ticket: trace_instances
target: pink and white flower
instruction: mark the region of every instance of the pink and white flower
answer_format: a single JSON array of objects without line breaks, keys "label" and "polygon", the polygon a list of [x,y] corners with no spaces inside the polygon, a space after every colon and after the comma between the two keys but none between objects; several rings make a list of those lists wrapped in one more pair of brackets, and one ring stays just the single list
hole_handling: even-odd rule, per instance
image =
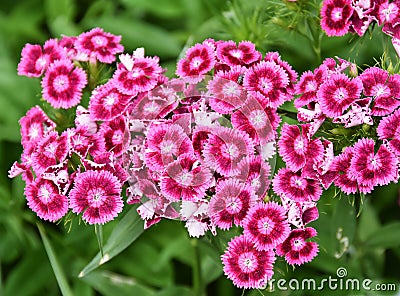
[{"label": "pink and white flower", "polygon": [[85,72],[80,68],[76,68],[70,60],[62,59],[64,60],[57,60],[50,65],[47,70],[41,84],[43,89],[42,92],[44,99],[49,102],[52,107],[67,109],[77,105],[81,100],[83,88],[87,85],[87,77]]},{"label": "pink and white flower", "polygon": [[123,205],[121,194],[121,184],[118,179],[114,175],[107,171],[92,171],[90,170],[85,172],[76,174],[74,185],[69,194],[70,200],[70,207],[74,213],[83,213],[82,218],[85,221],[90,224],[103,224],[112,220],[122,211]]},{"label": "pink and white flower", "polygon": [[200,76],[205,74],[211,70],[215,64],[215,57],[214,46],[207,42],[203,42],[205,43],[195,45],[188,49],[186,53],[185,57],[178,62],[177,67],[176,74],[181,77]]},{"label": "pink and white flower", "polygon": [[232,41],[223,41],[217,43],[217,47],[216,52],[219,61],[230,66],[243,65],[250,65],[255,62],[260,61],[262,56],[260,52],[256,50],[255,45],[251,42],[247,41],[243,41],[236,45],[236,43]]},{"label": "pink and white flower", "polygon": [[323,2],[321,10],[321,26],[328,36],[342,36],[348,33],[351,24],[350,19],[352,15],[354,10],[351,4],[351,0],[327,0]]}]

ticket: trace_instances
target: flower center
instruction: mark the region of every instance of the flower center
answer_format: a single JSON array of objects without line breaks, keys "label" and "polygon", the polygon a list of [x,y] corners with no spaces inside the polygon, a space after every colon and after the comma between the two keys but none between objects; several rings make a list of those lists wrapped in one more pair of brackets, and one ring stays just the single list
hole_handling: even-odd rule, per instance
[{"label": "flower center", "polygon": [[198,57],[194,57],[191,62],[191,67],[196,69],[199,68],[203,61],[202,58]]},{"label": "flower center", "polygon": [[117,131],[115,131],[112,137],[112,143],[115,144],[121,144],[123,139],[123,132],[119,130]]},{"label": "flower center", "polygon": [[396,4],[392,3],[390,3],[387,8],[383,9],[381,12],[382,14],[385,18],[386,22],[389,22],[393,20],[393,18],[397,16],[399,10]]},{"label": "flower center", "polygon": [[249,119],[252,125],[257,129],[264,127],[267,121],[266,117],[264,112],[260,110],[255,110],[250,113]]},{"label": "flower center", "polygon": [[227,96],[238,96],[240,93],[240,89],[239,91],[238,86],[235,82],[231,81],[227,83],[226,83],[223,88],[223,94]]},{"label": "flower center", "polygon": [[177,182],[184,186],[190,186],[192,183],[192,176],[190,172],[182,172],[178,178],[177,177]]},{"label": "flower center", "polygon": [[50,196],[52,192],[47,188],[45,187],[47,186],[41,186],[39,192],[39,196],[40,200],[47,204],[50,200]]},{"label": "flower center", "polygon": [[[104,190],[100,188],[95,188],[91,190],[88,195],[91,197],[91,205],[94,206],[99,206],[102,204],[106,197]],[[90,203],[90,200],[89,201]]]},{"label": "flower center", "polygon": [[332,20],[336,22],[342,20],[343,10],[343,9],[339,7],[335,7],[332,11],[331,18],[332,16]]},{"label": "flower center", "polygon": [[298,250],[302,249],[302,248],[304,245],[304,241],[301,239],[297,239],[293,240],[293,248],[294,250]]},{"label": "flower center", "polygon": [[261,88],[267,93],[268,93],[273,89],[273,85],[271,81],[267,78],[263,77],[262,79],[261,77],[260,84]]},{"label": "flower center", "polygon": [[166,140],[161,143],[161,153],[164,154],[172,154],[176,149],[175,143],[173,141],[169,140]]},{"label": "flower center", "polygon": [[252,253],[248,252],[240,255],[238,259],[238,264],[241,270],[245,273],[249,273],[253,272],[257,269],[258,265],[257,257]]},{"label": "flower center", "polygon": [[337,89],[334,94],[334,98],[339,101],[340,101],[347,97],[348,94],[347,93],[346,89],[345,89],[341,87]]},{"label": "flower center", "polygon": [[144,74],[143,70],[139,68],[136,68],[132,70],[131,73],[131,77],[133,78],[137,78],[144,75]]},{"label": "flower center", "polygon": [[42,69],[44,68],[47,63],[47,61],[45,57],[41,57],[37,59],[36,64],[36,68],[41,70]]},{"label": "flower center", "polygon": [[270,234],[274,229],[275,225],[274,221],[272,221],[269,217],[265,217],[258,220],[258,230],[261,234],[266,235]]},{"label": "flower center", "polygon": [[108,41],[104,36],[94,36],[92,39],[93,42],[95,46],[100,47],[107,45]]},{"label": "flower center", "polygon": [[58,75],[53,81],[53,85],[56,91],[58,92],[62,92],[69,88],[69,81],[68,76],[64,75]]},{"label": "flower center", "polygon": [[34,139],[35,139],[39,136],[40,130],[39,124],[35,123],[37,124],[32,124],[29,128],[29,130],[28,135],[31,140]]},{"label": "flower center", "polygon": [[110,107],[114,104],[116,100],[115,95],[116,97],[116,95],[112,93],[110,94],[109,95],[105,97],[104,104],[105,102],[106,107]]},{"label": "flower center", "polygon": [[294,149],[298,152],[304,152],[305,146],[305,145],[304,141],[302,137],[299,137],[295,140],[294,145]]},{"label": "flower center", "polygon": [[230,54],[234,57],[238,59],[241,59],[243,55],[241,50],[235,49],[234,49],[230,51]]},{"label": "flower center", "polygon": [[384,95],[388,95],[390,93],[387,86],[382,84],[377,84],[379,85],[374,86],[372,90],[373,94],[377,97]]},{"label": "flower center", "polygon": [[291,176],[290,182],[290,186],[301,189],[304,189],[306,187],[306,183],[304,179],[297,176],[293,176],[292,178]]},{"label": "flower center", "polygon": [[239,156],[239,151],[238,147],[234,144],[232,143],[229,143],[225,144],[222,150],[222,155],[228,158],[237,158],[235,157]]},{"label": "flower center", "polygon": [[228,197],[226,200],[226,210],[227,210],[229,214],[234,214],[239,213],[242,208],[242,204],[241,200],[237,197]]},{"label": "flower center", "polygon": [[153,101],[150,102],[146,104],[145,105],[143,109],[145,113],[150,113],[150,114],[158,112],[159,108],[158,107],[159,105]]}]

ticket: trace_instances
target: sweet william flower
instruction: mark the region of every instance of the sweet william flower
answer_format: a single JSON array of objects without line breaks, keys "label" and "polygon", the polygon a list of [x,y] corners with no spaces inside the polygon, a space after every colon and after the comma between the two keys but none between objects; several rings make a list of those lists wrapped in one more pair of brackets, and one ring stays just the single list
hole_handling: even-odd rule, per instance
[{"label": "sweet william flower", "polygon": [[75,41],[75,47],[78,51],[83,53],[89,56],[89,58],[93,63],[97,60],[103,63],[113,63],[116,59],[116,54],[123,52],[124,48],[120,43],[121,39],[121,36],[116,35],[106,32],[100,28],[95,28],[87,32],[80,34]]},{"label": "sweet william flower", "polygon": [[267,283],[273,276],[273,265],[275,261],[275,256],[273,251],[260,251],[254,248],[252,240],[245,236],[241,235],[232,239],[228,244],[228,248],[227,249],[222,257],[222,261],[224,266],[224,272],[227,277],[232,280],[233,284],[239,288],[250,289],[259,289],[265,286]]},{"label": "sweet william flower", "polygon": [[215,57],[214,46],[207,42],[203,42],[205,43],[195,45],[188,49],[186,53],[185,57],[178,62],[177,67],[176,74],[181,77],[185,77],[196,76],[205,74],[211,70],[215,64]]},{"label": "sweet william flower", "polygon": [[217,57],[219,61],[230,66],[245,65],[249,65],[255,62],[260,61],[262,56],[261,53],[256,50],[255,46],[252,42],[246,41],[242,41],[237,45],[232,41],[223,41],[217,43],[217,47],[216,51]]},{"label": "sweet william flower", "polygon": [[277,246],[276,251],[277,255],[281,256],[285,256],[287,262],[292,265],[300,265],[311,261],[317,255],[318,251],[318,247],[317,243],[308,240],[308,239],[317,235],[316,229],[308,227],[304,229],[296,229],[292,230],[286,240],[281,244]]},{"label": "sweet william flower", "polygon": [[82,91],[87,83],[87,77],[85,72],[80,68],[76,68],[70,60],[65,59],[61,60],[57,60],[49,66],[42,81],[42,90],[43,98],[53,107],[67,109],[77,105],[80,101],[82,96]]},{"label": "sweet william flower", "polygon": [[380,122],[377,129],[377,133],[379,137],[379,139],[384,140],[389,140],[388,144],[391,150],[398,156],[400,156],[400,108],[392,114],[383,118]]},{"label": "sweet william flower", "polygon": [[263,203],[265,202],[259,202],[251,207],[243,223],[244,232],[244,236],[248,237],[254,244],[255,248],[260,251],[267,251],[271,250],[286,239],[290,232],[290,228],[286,218],[286,212],[283,207],[275,202]]},{"label": "sweet william flower", "polygon": [[352,15],[354,10],[352,6],[351,0],[327,0],[323,2],[321,10],[321,26],[328,36],[342,36],[348,33],[351,24],[349,20]]},{"label": "sweet william flower", "polygon": [[70,207],[74,213],[83,213],[82,218],[85,221],[90,224],[103,224],[112,220],[122,211],[123,205],[121,194],[121,184],[118,179],[114,175],[107,171],[92,171],[90,170],[85,172],[76,174],[74,185],[69,194],[70,200]]}]

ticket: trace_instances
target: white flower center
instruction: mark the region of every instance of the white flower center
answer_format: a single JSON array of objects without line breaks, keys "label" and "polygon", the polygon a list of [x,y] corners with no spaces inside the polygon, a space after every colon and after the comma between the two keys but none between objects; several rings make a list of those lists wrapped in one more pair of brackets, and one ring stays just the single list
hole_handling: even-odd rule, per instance
[{"label": "white flower center", "polygon": [[342,16],[343,12],[342,14],[343,9],[338,7],[337,7],[333,9],[332,12],[331,16],[333,20],[334,21],[336,22],[342,20]]},{"label": "white flower center", "polygon": [[94,36],[92,39],[93,42],[95,46],[101,47],[102,46],[107,45],[108,41],[107,38],[106,38],[102,36]]},{"label": "white flower center", "polygon": [[58,75],[53,81],[53,86],[57,92],[62,92],[69,88],[69,81],[68,76],[64,75]]}]

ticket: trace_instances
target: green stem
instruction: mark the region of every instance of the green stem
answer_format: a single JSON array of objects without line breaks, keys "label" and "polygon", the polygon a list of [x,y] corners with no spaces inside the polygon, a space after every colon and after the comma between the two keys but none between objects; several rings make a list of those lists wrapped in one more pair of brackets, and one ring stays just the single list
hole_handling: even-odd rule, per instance
[{"label": "green stem", "polygon": [[195,260],[193,270],[193,285],[194,295],[197,296],[203,296],[205,295],[203,289],[204,289],[203,284],[201,272],[201,260],[199,248],[198,243],[196,239],[190,240],[194,250]]},{"label": "green stem", "polygon": [[103,236],[102,225],[100,224],[95,224],[95,231],[99,247],[102,258],[104,256],[103,251]]}]

